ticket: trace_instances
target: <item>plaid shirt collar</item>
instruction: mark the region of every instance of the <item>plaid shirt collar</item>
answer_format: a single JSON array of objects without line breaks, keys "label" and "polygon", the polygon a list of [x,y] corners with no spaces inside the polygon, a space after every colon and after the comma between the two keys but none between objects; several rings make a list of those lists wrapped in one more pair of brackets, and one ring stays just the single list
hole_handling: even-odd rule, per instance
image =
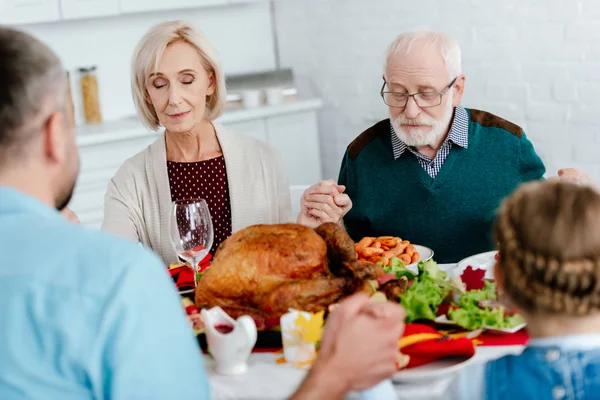
[{"label": "plaid shirt collar", "polygon": [[[455,109],[453,121],[447,138],[444,142],[449,142],[463,148],[468,148],[468,130],[469,120],[467,111],[462,106],[457,106]],[[412,150],[403,142],[397,136],[391,123],[390,122],[391,137],[394,159],[398,159],[407,149]]]}]

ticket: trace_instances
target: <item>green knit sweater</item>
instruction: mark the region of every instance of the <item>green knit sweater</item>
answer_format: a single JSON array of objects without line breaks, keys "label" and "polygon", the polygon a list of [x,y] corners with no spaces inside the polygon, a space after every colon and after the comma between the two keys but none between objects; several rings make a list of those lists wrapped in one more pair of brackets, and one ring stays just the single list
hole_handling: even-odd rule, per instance
[{"label": "green knit sweater", "polygon": [[347,193],[353,201],[353,208],[343,219],[350,236],[356,241],[365,236],[397,236],[403,239],[432,248],[435,253],[434,259],[440,263],[457,262],[470,255],[493,250],[492,227],[496,211],[502,200],[523,182],[541,179],[545,171],[545,167],[521,128],[492,114],[477,110],[467,110],[469,114],[469,126],[468,149],[453,146],[436,178],[431,178],[421,166],[414,155],[407,151],[395,160],[393,156],[389,118],[381,121],[364,132],[348,146],[341,167],[339,183],[347,186]]}]

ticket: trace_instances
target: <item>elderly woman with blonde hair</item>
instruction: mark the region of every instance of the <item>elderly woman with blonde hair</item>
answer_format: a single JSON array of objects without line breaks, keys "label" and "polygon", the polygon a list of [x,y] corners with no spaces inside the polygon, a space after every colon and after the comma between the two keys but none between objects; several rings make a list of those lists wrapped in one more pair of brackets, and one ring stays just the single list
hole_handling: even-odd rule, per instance
[{"label": "elderly woman with blonde hair", "polygon": [[[153,249],[167,264],[176,260],[177,256],[171,245],[168,227],[172,200],[201,197],[207,201],[212,218],[215,232],[211,253],[233,232],[250,225],[262,223],[268,224],[290,222],[292,218],[289,186],[280,157],[276,151],[263,142],[231,131],[214,121],[222,114],[226,100],[225,78],[215,50],[203,35],[190,25],[180,21],[160,23],[149,30],[136,47],[132,61],[132,89],[136,108],[146,126],[154,130],[164,127],[164,131],[153,144],[124,163],[109,184],[105,199],[103,230],[127,237]],[[327,213],[321,212],[311,215],[304,211],[298,216],[298,222],[313,225],[328,221],[339,221],[351,203],[341,188],[332,187],[333,199],[323,199],[335,206],[328,206]]]}]

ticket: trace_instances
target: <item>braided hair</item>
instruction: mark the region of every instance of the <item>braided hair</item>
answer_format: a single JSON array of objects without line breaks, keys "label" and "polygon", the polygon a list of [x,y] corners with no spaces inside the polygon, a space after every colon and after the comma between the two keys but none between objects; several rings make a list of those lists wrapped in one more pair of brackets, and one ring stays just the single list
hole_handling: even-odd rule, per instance
[{"label": "braided hair", "polygon": [[527,311],[583,316],[600,310],[600,194],[590,187],[558,182],[537,182],[524,185],[502,203],[494,229],[495,239],[499,243],[500,257],[498,265],[504,276],[505,290],[515,304]]}]

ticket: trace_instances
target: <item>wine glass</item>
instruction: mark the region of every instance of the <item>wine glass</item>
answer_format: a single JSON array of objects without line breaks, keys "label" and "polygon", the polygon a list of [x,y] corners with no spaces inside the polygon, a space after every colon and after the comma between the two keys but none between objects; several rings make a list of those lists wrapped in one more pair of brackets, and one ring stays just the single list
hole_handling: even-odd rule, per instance
[{"label": "wine glass", "polygon": [[170,225],[169,230],[172,243],[176,253],[182,258],[192,264],[194,275],[194,284],[197,285],[198,278],[197,275],[199,262],[203,260],[210,250],[213,244],[214,235],[212,222],[208,205],[204,199],[197,198],[174,201],[171,206]]}]

